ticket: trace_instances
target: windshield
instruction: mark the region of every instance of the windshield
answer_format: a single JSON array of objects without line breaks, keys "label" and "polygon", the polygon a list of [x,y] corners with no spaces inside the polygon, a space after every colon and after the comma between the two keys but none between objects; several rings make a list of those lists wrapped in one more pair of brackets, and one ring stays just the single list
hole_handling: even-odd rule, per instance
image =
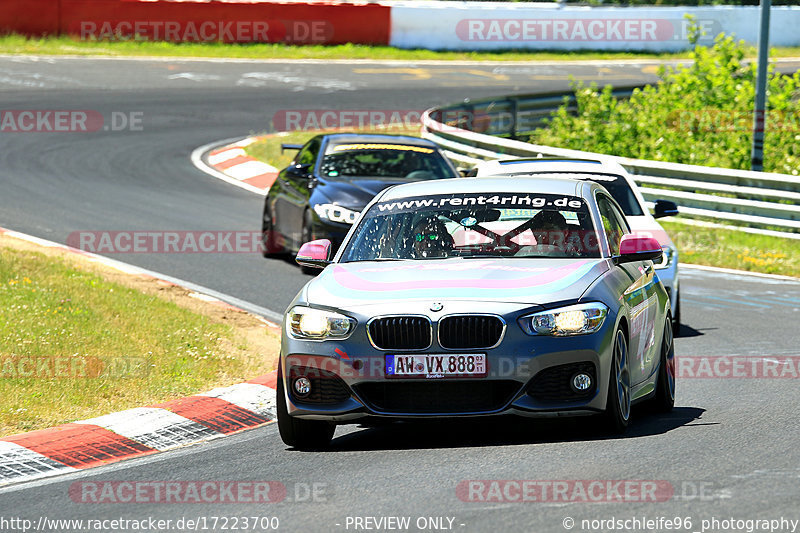
[{"label": "windshield", "polygon": [[582,198],[568,195],[534,195],[514,193],[477,193],[419,197],[375,203],[364,216],[342,254],[341,262],[384,260],[420,260],[449,258],[498,257],[528,258],[535,257],[570,258],[579,257],[600,257],[596,231],[593,226],[587,204]]},{"label": "windshield", "polygon": [[614,199],[621,206],[623,213],[627,216],[639,216],[643,215],[642,209],[636,197],[627,180],[620,176],[612,174],[592,174],[576,172],[571,172],[567,173],[561,172],[522,172],[518,173],[510,174],[516,176],[547,174],[549,176],[561,176],[573,179],[582,179],[596,182],[605,187]]},{"label": "windshield", "polygon": [[438,151],[434,148],[404,144],[370,143],[335,144],[328,147],[321,163],[320,175],[329,178],[363,176],[370,177],[406,178],[410,180],[424,180],[450,178],[455,177],[452,170]]}]

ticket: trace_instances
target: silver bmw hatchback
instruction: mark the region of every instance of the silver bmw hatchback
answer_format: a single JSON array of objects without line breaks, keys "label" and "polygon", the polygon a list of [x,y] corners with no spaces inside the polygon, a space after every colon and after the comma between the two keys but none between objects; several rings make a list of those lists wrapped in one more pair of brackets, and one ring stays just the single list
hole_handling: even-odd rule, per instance
[{"label": "silver bmw hatchback", "polygon": [[669,411],[674,404],[675,374],[670,301],[652,263],[663,257],[659,241],[632,234],[622,210],[604,187],[594,182],[540,177],[534,179],[493,177],[451,179],[400,185],[382,192],[365,208],[333,258],[328,240],[306,242],[296,257],[300,264],[324,269],[299,292],[285,313],[278,376],[278,426],[285,444],[299,448],[319,448],[330,444],[337,424],[361,422],[366,418],[405,419],[509,415],[536,416],[601,416],[612,431],[623,432],[629,423],[632,404],[645,401],[658,411]]}]

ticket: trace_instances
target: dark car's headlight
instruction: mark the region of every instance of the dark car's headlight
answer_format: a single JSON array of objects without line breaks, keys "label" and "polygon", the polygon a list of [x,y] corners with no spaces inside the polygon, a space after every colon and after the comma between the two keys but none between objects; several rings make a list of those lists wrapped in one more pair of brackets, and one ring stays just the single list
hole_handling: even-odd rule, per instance
[{"label": "dark car's headlight", "polygon": [[334,222],[352,224],[356,221],[360,213],[334,204],[314,204],[314,210],[320,218]]},{"label": "dark car's headlight", "polygon": [[577,304],[527,315],[519,319],[520,325],[529,335],[569,336],[594,333],[600,329],[608,312],[608,307],[599,302],[590,302],[592,303]]},{"label": "dark car's headlight", "polygon": [[654,267],[657,269],[665,269],[669,267],[672,263],[676,254],[676,249],[670,246],[666,245],[662,247],[662,258],[658,261],[654,261]]},{"label": "dark car's headlight", "polygon": [[286,318],[287,328],[287,333],[294,338],[319,340],[331,338],[339,339],[346,338],[352,331],[356,323],[354,319],[335,312],[302,306],[296,306],[289,311]]}]

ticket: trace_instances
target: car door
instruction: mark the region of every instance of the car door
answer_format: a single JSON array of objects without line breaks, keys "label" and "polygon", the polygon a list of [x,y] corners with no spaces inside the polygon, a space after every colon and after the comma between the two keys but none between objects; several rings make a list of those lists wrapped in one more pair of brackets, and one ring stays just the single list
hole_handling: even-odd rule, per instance
[{"label": "car door", "polygon": [[[632,386],[640,383],[649,377],[655,363],[654,323],[658,308],[658,297],[655,290],[656,280],[652,262],[648,261],[638,261],[616,265],[630,282],[623,292],[623,301],[629,312],[629,368]],[[597,203],[612,256],[618,256],[620,242],[623,235],[630,233],[630,229],[622,212],[616,203],[604,193],[597,192]]]},{"label": "car door", "polygon": [[298,247],[302,238],[302,228],[304,212],[310,196],[310,186],[313,173],[319,152],[321,141],[321,137],[315,137],[308,142],[298,153],[291,165],[280,172],[278,179],[280,186],[280,193],[275,204],[275,209],[278,221],[278,231],[284,235],[294,248]]}]

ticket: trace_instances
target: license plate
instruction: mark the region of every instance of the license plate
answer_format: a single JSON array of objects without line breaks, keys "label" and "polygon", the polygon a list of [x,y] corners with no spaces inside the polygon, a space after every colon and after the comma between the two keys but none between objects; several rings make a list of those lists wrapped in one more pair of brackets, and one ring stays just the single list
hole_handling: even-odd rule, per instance
[{"label": "license plate", "polygon": [[386,376],[390,378],[424,378],[428,379],[474,377],[486,377],[487,373],[486,354],[403,354],[399,355],[386,355]]}]

